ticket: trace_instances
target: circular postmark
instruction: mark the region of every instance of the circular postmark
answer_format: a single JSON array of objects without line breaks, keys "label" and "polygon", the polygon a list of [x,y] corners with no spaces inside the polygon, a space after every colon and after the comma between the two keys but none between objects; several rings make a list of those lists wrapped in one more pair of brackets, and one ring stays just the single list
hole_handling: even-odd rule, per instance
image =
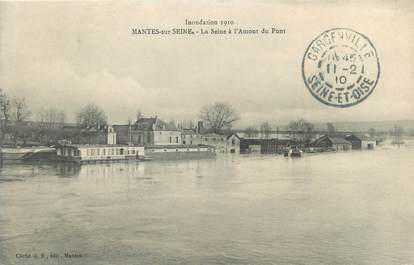
[{"label": "circular postmark", "polygon": [[365,36],[353,30],[344,28],[335,28],[324,32],[311,42],[306,51],[302,63],[302,74],[305,84],[312,95],[321,102],[330,106],[339,107],[348,107],[359,103],[366,99],[374,90],[379,78],[380,72],[380,68],[379,61],[376,50],[371,41]]}]

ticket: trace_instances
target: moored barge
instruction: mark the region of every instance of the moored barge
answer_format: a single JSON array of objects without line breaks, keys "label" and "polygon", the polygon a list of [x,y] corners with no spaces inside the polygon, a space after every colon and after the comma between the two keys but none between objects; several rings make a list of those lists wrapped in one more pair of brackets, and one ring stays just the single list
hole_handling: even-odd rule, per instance
[{"label": "moored barge", "polygon": [[206,158],[215,157],[216,153],[214,147],[212,146],[200,144],[201,145],[158,145],[146,146],[145,149],[146,159],[151,160],[166,160],[187,159],[191,159]]},{"label": "moored barge", "polygon": [[143,146],[115,145],[81,145],[72,144],[68,145],[60,145],[56,146],[56,155],[57,161],[66,162],[70,162],[82,164],[97,163],[115,162],[128,161],[134,161],[143,160],[145,157],[145,150]]}]

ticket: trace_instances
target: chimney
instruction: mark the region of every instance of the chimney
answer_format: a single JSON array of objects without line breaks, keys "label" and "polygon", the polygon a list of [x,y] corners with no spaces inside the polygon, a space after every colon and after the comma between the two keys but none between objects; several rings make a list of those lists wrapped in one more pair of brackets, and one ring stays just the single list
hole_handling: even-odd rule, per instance
[{"label": "chimney", "polygon": [[203,121],[198,121],[197,129],[197,133],[201,134],[203,130]]}]

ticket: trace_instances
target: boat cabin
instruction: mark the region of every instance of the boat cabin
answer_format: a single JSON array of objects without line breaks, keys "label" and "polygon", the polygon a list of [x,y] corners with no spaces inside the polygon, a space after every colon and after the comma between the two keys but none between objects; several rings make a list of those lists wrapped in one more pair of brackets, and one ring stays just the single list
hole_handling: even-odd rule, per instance
[{"label": "boat cabin", "polygon": [[85,162],[94,162],[99,161],[104,162],[108,161],[133,160],[138,160],[144,158],[145,154],[145,149],[141,146],[115,145],[60,145],[56,147],[57,153],[57,157],[59,161],[76,162],[84,163]]}]

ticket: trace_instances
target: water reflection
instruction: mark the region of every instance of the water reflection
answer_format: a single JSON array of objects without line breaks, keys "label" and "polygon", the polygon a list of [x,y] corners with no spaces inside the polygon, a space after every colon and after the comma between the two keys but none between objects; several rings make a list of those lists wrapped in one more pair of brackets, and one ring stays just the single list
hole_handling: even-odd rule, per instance
[{"label": "water reflection", "polygon": [[81,165],[69,163],[58,163],[54,165],[54,169],[55,169],[57,175],[63,177],[77,177],[79,174],[81,170]]}]

